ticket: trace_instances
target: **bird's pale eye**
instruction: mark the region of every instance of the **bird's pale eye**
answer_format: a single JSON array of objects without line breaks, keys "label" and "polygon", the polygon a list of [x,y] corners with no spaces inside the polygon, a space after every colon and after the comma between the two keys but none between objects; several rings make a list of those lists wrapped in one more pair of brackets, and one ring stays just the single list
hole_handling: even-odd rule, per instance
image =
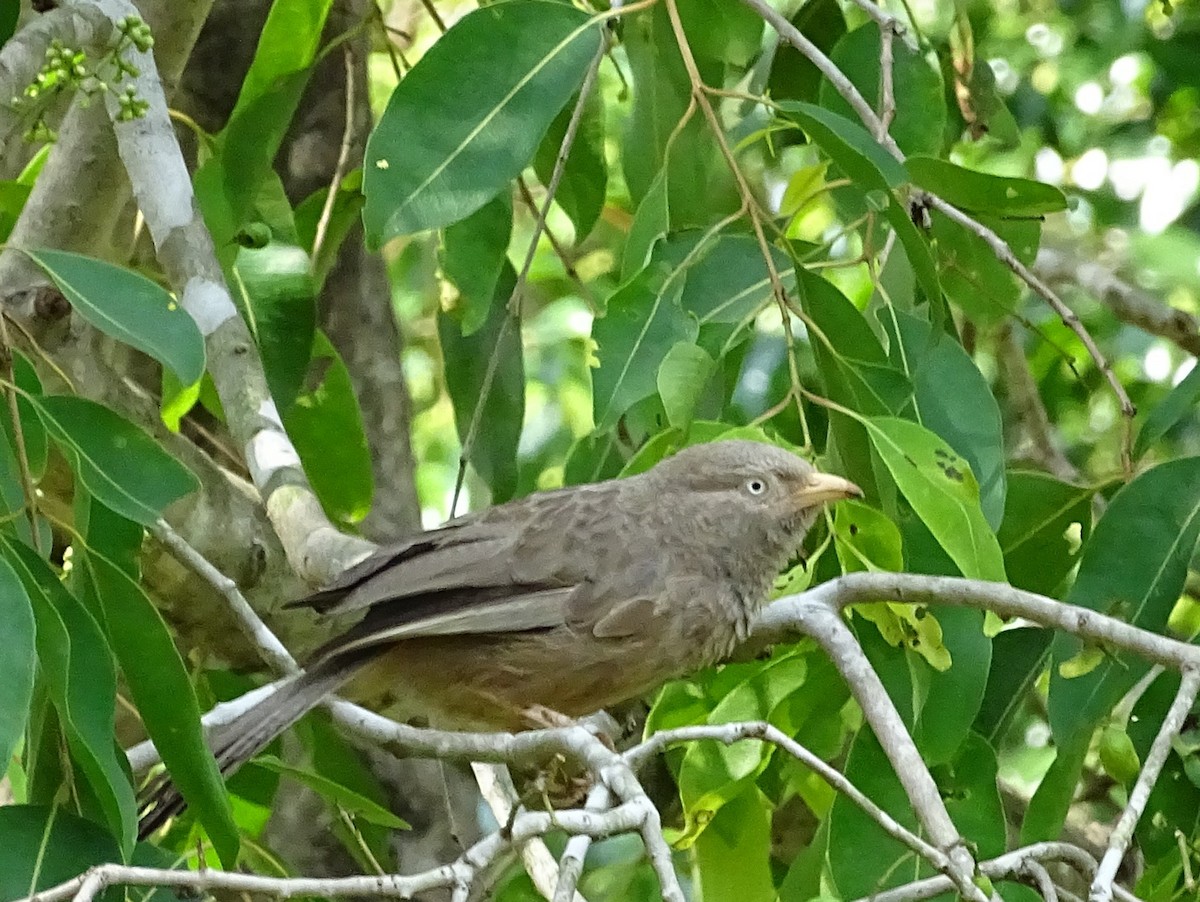
[{"label": "bird's pale eye", "polygon": [[764,479],[757,477],[752,477],[745,482],[745,489],[751,496],[761,496],[766,490],[767,484]]}]

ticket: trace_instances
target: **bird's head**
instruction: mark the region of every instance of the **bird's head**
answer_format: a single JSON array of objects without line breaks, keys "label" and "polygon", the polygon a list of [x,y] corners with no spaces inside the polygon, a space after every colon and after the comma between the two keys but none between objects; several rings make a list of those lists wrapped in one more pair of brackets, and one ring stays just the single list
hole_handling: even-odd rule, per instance
[{"label": "bird's head", "polygon": [[703,508],[714,511],[719,519],[727,522],[731,532],[756,533],[777,542],[797,544],[812,524],[824,504],[846,498],[862,498],[863,492],[857,485],[841,477],[820,472],[806,461],[778,447],[745,440],[725,440],[687,448],[659,464],[654,472],[668,484],[680,486],[690,492]]}]

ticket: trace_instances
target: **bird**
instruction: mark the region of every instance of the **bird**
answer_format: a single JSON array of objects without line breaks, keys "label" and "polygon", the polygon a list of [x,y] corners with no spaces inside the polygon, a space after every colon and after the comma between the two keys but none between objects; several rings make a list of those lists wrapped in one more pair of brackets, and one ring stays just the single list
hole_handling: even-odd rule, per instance
[{"label": "bird", "polygon": [[[863,495],[858,486],[774,445],[739,438],[688,446],[638,475],[537,493],[453,519],[442,526],[381,547],[322,589],[287,606],[308,608],[324,616],[358,615],[362,619],[316,651],[301,671],[208,739],[221,773],[230,775],[334,691],[375,708],[386,708],[401,697],[435,726],[454,729],[517,730],[545,724],[546,711],[570,719],[649,693],[668,681],[717,664],[747,638],[781,568],[795,555],[824,504]],[[168,775],[144,791],[139,836],[145,838],[185,806]]]}]

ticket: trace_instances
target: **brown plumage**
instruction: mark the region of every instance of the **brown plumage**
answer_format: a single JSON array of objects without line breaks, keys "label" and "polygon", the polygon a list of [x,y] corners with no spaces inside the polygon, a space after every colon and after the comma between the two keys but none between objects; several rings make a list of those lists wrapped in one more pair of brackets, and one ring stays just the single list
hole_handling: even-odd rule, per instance
[{"label": "brown plumage", "polygon": [[[536,705],[576,717],[642,694],[666,681],[720,661],[745,639],[778,571],[799,546],[823,503],[862,494],[851,482],[818,472],[804,460],[772,446],[734,439],[685,449],[646,472],[632,477],[537,494],[451,521],[442,527],[379,549],[324,589],[296,603],[326,614],[363,613],[358,624],[320,649],[303,672],[211,737],[221,772],[230,774],[339,686],[347,696],[379,705],[400,696],[437,726],[479,729],[520,729],[530,725],[524,714]],[[183,807],[173,786],[155,787],[140,826],[143,837]]]}]

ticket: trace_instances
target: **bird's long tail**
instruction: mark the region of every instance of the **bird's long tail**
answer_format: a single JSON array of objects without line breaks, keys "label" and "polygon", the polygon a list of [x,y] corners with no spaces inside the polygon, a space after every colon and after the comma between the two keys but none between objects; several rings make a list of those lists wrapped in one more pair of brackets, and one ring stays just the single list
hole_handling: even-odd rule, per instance
[{"label": "bird's long tail", "polygon": [[[324,660],[280,685],[275,691],[227,724],[217,728],[209,738],[209,744],[222,775],[228,777],[246,762],[348,680],[365,660],[364,656],[352,657],[335,656]],[[144,839],[165,824],[167,820],[183,811],[187,804],[169,775],[165,773],[139,794],[139,839]]]}]

